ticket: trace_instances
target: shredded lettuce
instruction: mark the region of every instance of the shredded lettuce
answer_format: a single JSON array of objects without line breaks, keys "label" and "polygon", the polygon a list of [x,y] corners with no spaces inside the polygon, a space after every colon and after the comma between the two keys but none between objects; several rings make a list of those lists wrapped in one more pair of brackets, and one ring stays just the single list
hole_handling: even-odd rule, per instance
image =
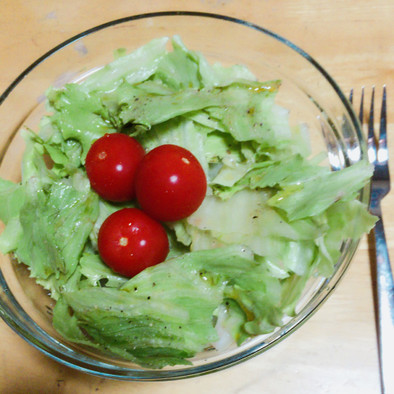
[{"label": "shredded lettuce", "polygon": [[[168,38],[157,39],[129,54],[118,50],[115,60],[78,83],[71,83],[59,89],[50,88],[47,93],[48,114],[42,119],[38,132],[23,131],[26,147],[22,167],[22,181],[16,184],[0,178],[0,218],[6,226],[0,237],[0,251],[12,254],[30,270],[30,274],[57,300],[53,315],[53,325],[65,339],[120,357],[149,368],[161,368],[168,365],[189,364],[192,357],[212,345],[219,349],[233,342],[241,344],[251,336],[269,333],[282,325],[285,318],[293,315],[298,301],[310,277],[331,275],[341,255],[341,244],[348,239],[357,239],[374,226],[375,219],[356,197],[372,175],[372,167],[364,160],[335,172],[319,164],[319,157],[311,159],[306,125],[290,127],[288,110],[277,105],[276,97],[281,81],[259,81],[242,65],[227,67],[209,63],[202,54],[188,49],[177,36],[171,40],[172,49],[168,49]],[[170,253],[165,261],[144,271],[130,279],[118,275],[103,263],[97,251],[97,233],[106,217],[125,206],[136,206],[135,202],[116,204],[101,200],[90,187],[84,166],[85,157],[92,143],[105,133],[122,132],[136,138],[148,151],[162,144],[176,144],[190,150],[201,163],[208,179],[208,192],[200,208],[187,219],[165,224],[170,244]]]}]

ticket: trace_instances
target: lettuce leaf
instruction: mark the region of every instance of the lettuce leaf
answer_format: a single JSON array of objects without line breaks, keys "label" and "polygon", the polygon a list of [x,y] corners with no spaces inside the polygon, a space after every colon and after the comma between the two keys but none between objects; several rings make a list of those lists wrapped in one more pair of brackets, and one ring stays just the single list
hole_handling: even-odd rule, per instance
[{"label": "lettuce leaf", "polygon": [[[67,304],[72,310],[72,317],[66,307],[55,311],[55,315],[61,314],[63,318],[56,317],[56,328],[71,340],[81,341],[81,331],[86,333],[83,341],[90,337],[92,343],[104,346],[112,352],[123,356],[142,365],[157,368],[175,363],[190,363],[185,359],[202,350],[211,341],[217,340],[217,333],[212,323],[213,312],[222,301],[225,275],[229,272],[241,272],[244,265],[250,266],[253,262],[241,248],[232,247],[224,250],[205,251],[187,254],[147,269],[128,281],[119,289],[92,287],[63,294],[62,302]],[[81,330],[75,330],[76,324]]]},{"label": "lettuce leaf", "polygon": [[121,56],[88,77],[80,84],[84,91],[91,92],[110,92],[114,90],[124,81],[133,84],[141,82],[147,79],[156,72],[160,60],[167,54],[166,47],[168,40],[167,36],[162,38],[155,39],[131,53],[127,55]]},{"label": "lettuce leaf", "polygon": [[75,342],[84,343],[89,339],[92,346],[105,349],[147,367],[160,368],[166,365],[189,363],[188,358],[203,350],[207,343],[213,343],[219,339],[218,332],[212,319],[215,314],[220,314],[220,308],[226,308],[229,315],[218,324],[231,327],[231,335],[241,343],[247,336],[270,332],[282,322],[283,314],[280,304],[284,296],[280,280],[272,277],[263,264],[257,262],[253,257],[253,252],[242,246],[232,245],[227,247],[188,253],[147,269],[117,288],[101,287],[88,287],[64,293],[54,312],[55,328],[67,338]]},{"label": "lettuce leaf", "polygon": [[292,184],[284,186],[282,190],[273,196],[268,203],[270,206],[279,208],[285,211],[290,220],[294,220],[317,215],[321,213],[338,200],[347,201],[355,199],[359,191],[368,181],[372,175],[374,167],[365,161],[361,161],[339,171],[327,172],[318,177],[314,177],[301,183]]},{"label": "lettuce leaf", "polygon": [[[74,272],[87,239],[91,231],[98,214],[98,197],[90,191],[89,186],[76,175],[73,179],[54,182],[48,190],[41,189],[33,179],[26,184],[27,201],[20,210],[20,219],[23,235],[20,239],[17,248],[14,252],[19,260],[30,266],[32,276],[42,279],[46,279],[51,275],[59,276],[60,273],[66,276],[70,276]],[[75,186],[79,182],[83,182],[80,186]]]},{"label": "lettuce leaf", "polygon": [[108,110],[102,103],[100,97],[93,93],[86,93],[79,84],[68,84],[61,90],[51,90],[47,93],[50,106],[54,111],[50,119],[53,126],[60,130],[64,140],[75,139],[81,144],[83,157],[85,157],[92,143],[97,139],[108,133],[114,132],[117,130],[115,121],[111,116]]}]

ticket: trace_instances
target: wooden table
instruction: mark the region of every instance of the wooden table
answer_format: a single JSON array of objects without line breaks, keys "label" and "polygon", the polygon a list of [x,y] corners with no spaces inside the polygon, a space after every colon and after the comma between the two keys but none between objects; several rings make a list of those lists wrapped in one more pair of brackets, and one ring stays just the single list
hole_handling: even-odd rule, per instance
[{"label": "wooden table", "polygon": [[[175,382],[153,383],[124,382],[108,380],[84,374],[54,362],[26,343],[1,320],[0,324],[0,393],[88,393],[92,392],[119,393],[237,393],[241,394],[262,393],[379,393],[378,363],[369,260],[368,241],[364,238],[350,268],[334,294],[314,316],[299,330],[273,349],[240,365],[215,374]],[[389,133],[394,134],[394,31],[393,27],[394,5],[393,0],[337,0],[333,1],[307,0],[193,0],[186,2],[178,0],[146,1],[128,0],[68,0],[63,2],[46,0],[0,0],[0,91],[4,91],[14,78],[38,57],[70,36],[101,23],[124,16],[152,11],[184,9],[226,14],[248,20],[289,38],[309,53],[322,64],[347,93],[351,87],[387,85],[389,98]],[[394,200],[391,194],[384,203],[386,229],[391,253],[394,259]],[[390,150],[394,153],[394,137],[390,141]]]}]

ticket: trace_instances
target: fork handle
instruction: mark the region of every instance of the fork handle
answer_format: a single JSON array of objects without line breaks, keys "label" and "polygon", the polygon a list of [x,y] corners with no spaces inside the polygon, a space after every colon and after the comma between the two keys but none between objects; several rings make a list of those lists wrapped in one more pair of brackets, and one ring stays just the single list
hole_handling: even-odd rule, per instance
[{"label": "fork handle", "polygon": [[393,276],[390,263],[382,218],[379,214],[379,218],[375,226],[374,231],[376,247],[376,287],[378,303],[377,317],[378,325],[378,337],[379,357],[381,376],[382,393],[394,393],[394,372],[393,368],[394,364],[394,287]]}]

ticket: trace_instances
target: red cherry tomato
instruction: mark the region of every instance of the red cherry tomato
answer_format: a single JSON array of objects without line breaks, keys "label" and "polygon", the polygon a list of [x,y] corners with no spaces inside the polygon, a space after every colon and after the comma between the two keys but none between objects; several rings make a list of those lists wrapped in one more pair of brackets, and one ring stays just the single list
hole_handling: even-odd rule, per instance
[{"label": "red cherry tomato", "polygon": [[88,152],[85,165],[87,174],[93,189],[103,198],[110,201],[117,202],[128,201],[134,198],[134,178],[137,167],[141,161],[145,153],[143,147],[134,139],[125,134],[117,133],[107,134],[95,141]]},{"label": "red cherry tomato", "polygon": [[127,277],[131,277],[137,274],[146,268],[164,261],[169,251],[169,244],[167,235],[162,225],[138,209],[134,208],[124,208],[110,215],[103,223],[99,231],[98,238],[98,247],[99,253],[103,261],[116,272]]},{"label": "red cherry tomato", "polygon": [[192,214],[201,204],[205,196],[207,185],[205,174],[200,164],[193,154],[184,148],[174,145],[161,145],[148,153],[141,162],[136,174],[135,183],[136,197],[142,210],[157,220],[166,221],[175,221],[186,217]]}]

